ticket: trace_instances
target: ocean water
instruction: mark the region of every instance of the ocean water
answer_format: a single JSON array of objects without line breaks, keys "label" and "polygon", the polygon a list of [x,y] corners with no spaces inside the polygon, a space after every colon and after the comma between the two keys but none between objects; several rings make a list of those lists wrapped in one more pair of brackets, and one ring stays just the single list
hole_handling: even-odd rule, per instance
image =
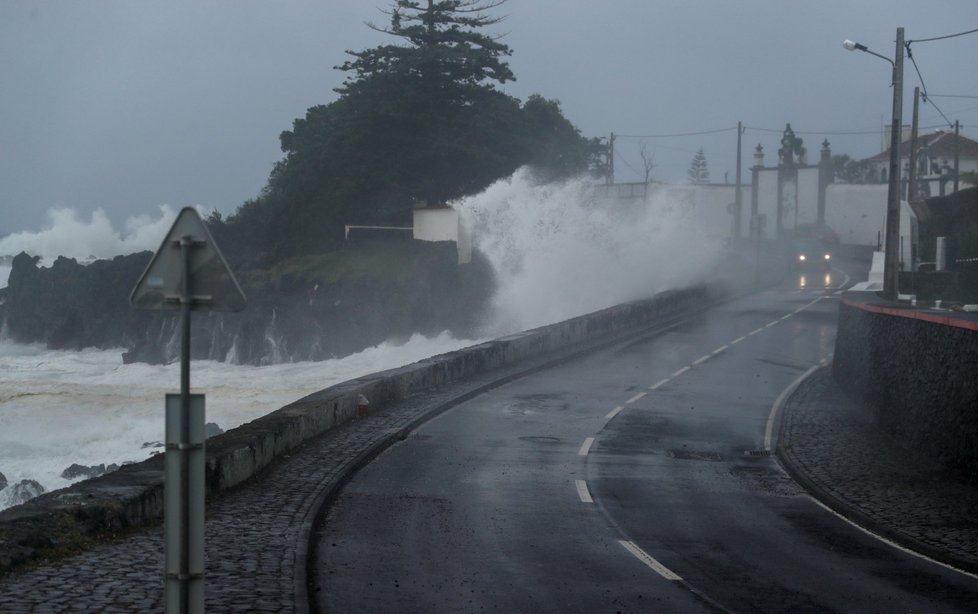
[{"label": "ocean water", "polygon": [[[35,479],[49,491],[72,483],[60,475],[71,464],[95,465],[145,460],[155,449],[143,445],[164,440],[164,395],[179,392],[179,363],[168,365],[122,364],[121,350],[52,351],[38,345],[23,345],[0,340],[0,470],[12,484],[23,479]],[[191,372],[191,391],[206,394],[206,419],[226,430],[248,422],[322,388],[363,375],[404,365],[478,342],[454,339],[446,333],[432,338],[417,335],[401,344],[385,343],[342,359],[255,367],[210,361],[193,361]],[[8,505],[0,490],[0,509]]]},{"label": "ocean water", "polygon": [[[720,241],[706,237],[682,208],[661,199],[627,207],[596,198],[591,182],[584,178],[538,186],[529,172],[521,171],[478,194],[453,204],[473,238],[473,246],[490,260],[499,286],[480,338],[486,339],[550,323],[699,281],[710,273],[720,252]],[[144,445],[162,441],[164,394],[179,390],[179,365],[121,364],[122,348],[109,350],[53,351],[40,346],[15,344],[4,338],[0,322],[0,470],[11,484],[23,479],[35,479],[49,491],[71,483],[59,474],[73,463],[92,465],[144,460],[156,449]],[[210,361],[193,361],[191,377],[192,391],[206,394],[206,418],[226,430],[260,417],[310,393],[348,379],[399,366],[479,342],[442,335],[430,338],[417,335],[402,343],[387,343],[341,359],[257,367]],[[0,288],[6,285],[11,257],[22,251],[40,257],[44,267],[61,254],[83,262],[158,247],[176,214],[164,205],[156,216],[131,217],[117,230],[100,210],[86,216],[69,209],[51,210],[45,229],[15,233],[0,239]],[[8,504],[0,491],[0,510]]]}]

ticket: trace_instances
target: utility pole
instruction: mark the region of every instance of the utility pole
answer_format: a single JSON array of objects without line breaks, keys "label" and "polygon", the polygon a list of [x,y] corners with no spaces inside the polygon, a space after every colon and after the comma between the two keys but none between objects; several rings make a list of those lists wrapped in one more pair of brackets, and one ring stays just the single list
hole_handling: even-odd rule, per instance
[{"label": "utility pole", "polygon": [[734,222],[734,239],[739,239],[741,236],[742,210],[741,177],[741,164],[742,126],[742,122],[738,120],[737,131],[736,173],[736,186],[734,212],[735,217]]},{"label": "utility pole", "polygon": [[614,184],[614,151],[615,135],[612,131],[610,134],[608,148],[608,170],[605,184],[610,185]]},{"label": "utility pole", "polygon": [[895,57],[893,63],[893,106],[892,110],[889,177],[885,239],[885,253],[883,297],[888,300],[898,300],[900,222],[901,207],[900,190],[900,149],[902,117],[903,64],[904,46],[904,28],[898,27],[896,33]]},{"label": "utility pole", "polygon": [[918,126],[920,87],[914,87],[914,97],[912,121],[911,138],[909,157],[908,182],[908,187],[907,198],[908,202],[917,197],[917,165],[916,161],[917,153]]},{"label": "utility pole", "polygon": [[959,191],[959,154],[960,146],[959,131],[960,125],[959,120],[955,120],[955,131],[954,154],[954,192]]}]

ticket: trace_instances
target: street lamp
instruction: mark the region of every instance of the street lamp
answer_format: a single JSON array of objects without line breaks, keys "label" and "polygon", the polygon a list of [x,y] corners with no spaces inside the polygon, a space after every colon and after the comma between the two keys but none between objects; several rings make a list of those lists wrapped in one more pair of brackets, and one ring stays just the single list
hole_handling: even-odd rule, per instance
[{"label": "street lamp", "polygon": [[870,50],[865,46],[847,39],[843,43],[844,48],[851,51],[858,50],[883,59],[892,64],[893,71],[892,81],[893,93],[888,194],[886,212],[884,274],[883,297],[888,300],[896,300],[898,296],[898,272],[897,261],[899,256],[900,206],[900,157],[899,153],[902,113],[904,31],[903,27],[898,27],[896,34],[896,48],[894,61]]}]

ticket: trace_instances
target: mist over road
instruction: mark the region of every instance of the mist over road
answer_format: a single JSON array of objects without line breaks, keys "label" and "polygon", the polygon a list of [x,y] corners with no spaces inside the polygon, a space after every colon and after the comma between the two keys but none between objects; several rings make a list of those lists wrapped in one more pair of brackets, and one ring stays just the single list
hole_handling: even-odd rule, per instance
[{"label": "mist over road", "polygon": [[[693,317],[662,334],[635,340],[527,377],[477,397],[436,418],[381,455],[353,479],[330,509],[316,547],[316,593],[322,611],[482,611],[715,611],[964,611],[978,589],[977,582],[887,547],[820,509],[765,452],[772,403],[794,379],[830,356],[834,345],[838,292],[850,275],[836,268],[830,274],[789,278],[780,287],[742,298]],[[865,274],[867,262],[843,262],[855,281]]]}]

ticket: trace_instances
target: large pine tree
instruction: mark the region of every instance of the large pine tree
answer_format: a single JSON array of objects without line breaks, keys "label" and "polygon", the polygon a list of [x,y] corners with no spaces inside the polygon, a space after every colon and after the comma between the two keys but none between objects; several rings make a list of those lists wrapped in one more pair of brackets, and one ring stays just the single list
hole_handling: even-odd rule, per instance
[{"label": "large pine tree", "polygon": [[348,51],[350,59],[336,68],[349,73],[334,102],[313,107],[279,138],[286,157],[277,164],[261,197],[244,205],[230,222],[251,228],[250,237],[263,232],[273,237],[262,249],[274,258],[331,249],[341,244],[343,224],[408,224],[414,204],[436,205],[479,191],[527,163],[541,169],[541,178],[550,179],[581,172],[599,157],[600,147],[596,139],[586,140],[561,113],[558,103],[533,95],[525,104],[495,88],[516,78],[508,66],[509,47],[481,30],[500,22],[487,12],[503,3],[472,0],[397,0],[388,12],[391,22],[383,27],[368,25],[395,38],[397,42],[359,51]]}]

